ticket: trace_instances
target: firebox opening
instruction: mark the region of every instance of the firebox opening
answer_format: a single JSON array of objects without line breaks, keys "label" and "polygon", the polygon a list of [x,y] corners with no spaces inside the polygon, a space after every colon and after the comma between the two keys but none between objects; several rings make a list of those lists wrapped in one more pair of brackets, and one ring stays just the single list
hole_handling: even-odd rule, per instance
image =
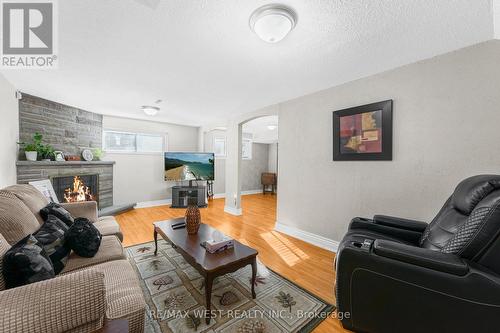
[{"label": "firebox opening", "polygon": [[94,201],[98,202],[98,182],[99,175],[95,174],[92,175],[77,175],[56,177],[52,178],[52,183],[56,194],[60,202],[65,203],[88,201]]}]

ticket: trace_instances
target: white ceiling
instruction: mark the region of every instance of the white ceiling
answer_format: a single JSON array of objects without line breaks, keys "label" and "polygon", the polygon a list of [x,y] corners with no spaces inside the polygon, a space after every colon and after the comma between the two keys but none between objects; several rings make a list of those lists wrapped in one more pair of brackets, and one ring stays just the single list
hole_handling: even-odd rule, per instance
[{"label": "white ceiling", "polygon": [[4,70],[5,76],[22,91],[96,112],[138,118],[147,118],[138,107],[162,98],[160,113],[152,119],[195,125],[221,123],[229,117],[416,61],[493,38],[494,32],[492,5],[490,0],[284,0],[280,2],[293,7],[298,15],[298,26],[279,44],[267,44],[251,33],[247,21],[254,9],[271,1],[257,0],[65,0],[59,2],[59,70]]},{"label": "white ceiling", "polygon": [[500,39],[500,0],[492,0],[493,11],[494,19],[494,34],[496,39]]},{"label": "white ceiling", "polygon": [[243,133],[251,133],[254,142],[259,143],[266,143],[266,144],[278,142],[278,127],[272,130],[271,130],[266,126],[271,125],[279,126],[279,121],[278,116],[266,116],[264,117],[257,118],[243,124],[242,129]]}]

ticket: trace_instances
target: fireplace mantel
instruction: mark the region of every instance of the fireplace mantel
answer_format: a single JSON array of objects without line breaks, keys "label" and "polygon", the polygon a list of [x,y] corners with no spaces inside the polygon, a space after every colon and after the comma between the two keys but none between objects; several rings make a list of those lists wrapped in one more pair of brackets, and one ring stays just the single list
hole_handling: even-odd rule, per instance
[{"label": "fireplace mantel", "polygon": [[99,208],[104,208],[113,206],[113,173],[114,161],[52,161],[16,161],[17,171],[17,183],[24,184],[34,181],[47,179],[51,179],[55,177],[95,174],[99,175]]},{"label": "fireplace mantel", "polygon": [[62,167],[67,166],[90,165],[94,166],[105,165],[114,165],[116,161],[17,161],[16,164],[18,166],[60,166]]}]

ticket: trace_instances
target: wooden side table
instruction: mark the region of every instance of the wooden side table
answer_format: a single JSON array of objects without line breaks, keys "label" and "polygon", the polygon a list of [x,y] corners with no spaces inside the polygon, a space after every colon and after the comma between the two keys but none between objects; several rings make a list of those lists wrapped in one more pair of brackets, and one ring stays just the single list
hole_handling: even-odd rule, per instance
[{"label": "wooden side table", "polygon": [[[261,181],[263,188],[263,194],[269,193],[274,194],[275,194],[276,189],[277,177],[275,173],[268,173],[266,172],[261,174]],[[267,190],[267,187],[271,186],[271,190]]]}]

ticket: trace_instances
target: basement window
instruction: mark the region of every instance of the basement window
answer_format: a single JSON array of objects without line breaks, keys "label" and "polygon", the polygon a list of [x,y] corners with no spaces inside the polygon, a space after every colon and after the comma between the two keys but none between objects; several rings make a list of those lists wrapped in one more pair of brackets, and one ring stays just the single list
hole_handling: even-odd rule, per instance
[{"label": "basement window", "polygon": [[104,130],[103,135],[103,150],[112,153],[128,153],[132,154],[137,153],[150,153],[152,154],[166,152],[167,134],[150,134],[118,131],[112,130]]},{"label": "basement window", "polygon": [[225,158],[227,156],[226,149],[226,137],[214,137],[214,143],[213,145],[215,157],[221,158]]}]

